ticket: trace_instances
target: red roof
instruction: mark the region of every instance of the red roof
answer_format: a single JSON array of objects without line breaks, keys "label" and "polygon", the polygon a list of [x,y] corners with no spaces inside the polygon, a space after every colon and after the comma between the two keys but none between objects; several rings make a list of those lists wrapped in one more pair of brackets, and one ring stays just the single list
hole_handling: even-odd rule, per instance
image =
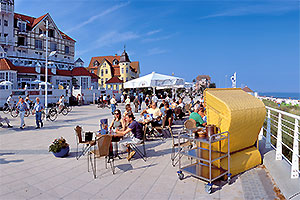
[{"label": "red roof", "polygon": [[93,73],[90,73],[91,79],[100,79],[100,77]]},{"label": "red roof", "polygon": [[133,61],[135,62],[131,62],[130,65],[134,70],[136,73],[138,71],[139,65],[139,61]]},{"label": "red roof", "polygon": [[105,84],[116,83],[123,83],[123,81],[119,79],[119,78],[115,76],[116,77],[113,77],[107,81],[106,80]]},{"label": "red roof", "polygon": [[[27,22],[27,26],[30,30],[32,29],[42,20],[48,15],[50,14],[48,13],[43,15],[37,18],[36,18],[29,16],[17,13],[14,13],[14,17],[15,19],[19,19],[23,21],[26,21]],[[71,40],[72,41],[76,42],[76,41],[64,33],[62,31],[58,30],[62,36],[63,39]]]},{"label": "red roof", "polygon": [[2,58],[4,59],[0,59],[0,70],[16,70],[15,67],[11,62],[11,61],[6,58]]},{"label": "red roof", "polygon": [[58,70],[57,68],[56,73],[56,75],[63,76],[72,76],[72,71],[68,70]]},{"label": "red roof", "polygon": [[250,92],[251,94],[253,91],[251,89],[246,86],[245,86],[242,90],[246,92]]},{"label": "red roof", "polygon": [[72,75],[75,76],[91,76],[90,73],[86,68],[82,67],[76,67],[72,69]]}]

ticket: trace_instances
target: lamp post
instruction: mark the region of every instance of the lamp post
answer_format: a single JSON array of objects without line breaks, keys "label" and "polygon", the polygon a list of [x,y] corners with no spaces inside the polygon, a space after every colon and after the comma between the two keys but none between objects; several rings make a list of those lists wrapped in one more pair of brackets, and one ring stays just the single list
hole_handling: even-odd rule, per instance
[{"label": "lamp post", "polygon": [[46,44],[45,43],[46,48],[45,61],[45,110],[47,114],[48,98],[47,99],[48,92],[48,57],[50,57],[56,54],[56,51],[52,51],[48,56],[48,20],[46,20],[46,35],[41,34],[40,37],[45,38]]}]

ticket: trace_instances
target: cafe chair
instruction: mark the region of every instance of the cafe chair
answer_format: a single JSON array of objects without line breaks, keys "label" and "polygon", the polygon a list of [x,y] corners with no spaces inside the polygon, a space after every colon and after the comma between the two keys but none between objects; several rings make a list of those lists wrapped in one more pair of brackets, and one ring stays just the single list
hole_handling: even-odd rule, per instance
[{"label": "cafe chair", "polygon": [[[179,142],[176,143],[175,141],[175,137],[174,136],[171,128],[170,127],[170,131],[172,139],[172,151],[171,156],[172,166],[175,167],[179,160],[180,159],[177,159],[179,155],[179,152],[182,151],[182,148],[179,149]],[[191,131],[196,128],[196,124],[195,120],[191,119],[188,120],[184,122],[184,128],[183,132],[190,131]],[[187,148],[191,149],[193,146],[191,142],[187,141],[184,141],[180,143],[180,147]],[[178,148],[178,150],[176,153],[176,148]]]},{"label": "cafe chair", "polygon": [[[88,133],[94,134],[91,132],[84,132],[82,131],[82,127],[77,125],[74,129],[75,131],[76,143],[77,147],[76,154],[76,159],[78,160],[79,158],[87,153],[91,147],[91,146],[95,145],[95,141],[91,139],[93,138],[91,136],[90,141],[87,137]],[[79,145],[82,145],[82,149],[81,153],[79,153]],[[83,135],[84,133],[85,135],[85,140],[82,139]]]},{"label": "cafe chair", "polygon": [[105,157],[105,167],[107,170],[107,164],[109,163],[113,174],[115,174],[114,158],[113,157],[110,153],[110,147],[112,139],[112,136],[108,134],[106,135],[101,135],[95,139],[96,143],[96,145],[94,145],[94,150],[90,150],[88,153],[88,173],[90,170],[90,164],[91,166],[94,178],[96,179],[97,175],[96,174],[96,159],[98,158]]},{"label": "cafe chair", "polygon": [[135,145],[137,144],[130,144],[131,149],[133,149],[146,163],[146,159],[147,157],[145,144],[146,138],[146,128],[144,128],[144,131],[143,140],[140,144],[143,146],[143,153],[138,147],[139,144]]}]

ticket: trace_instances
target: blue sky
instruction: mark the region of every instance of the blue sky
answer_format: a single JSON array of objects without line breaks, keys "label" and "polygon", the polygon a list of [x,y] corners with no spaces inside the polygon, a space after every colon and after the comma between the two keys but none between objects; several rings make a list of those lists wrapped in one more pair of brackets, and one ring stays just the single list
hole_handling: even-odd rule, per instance
[{"label": "blue sky", "polygon": [[265,92],[299,92],[300,87],[299,78],[300,74],[299,65],[299,5],[297,1],[286,0],[282,1],[274,0],[241,0],[237,1],[221,0],[197,0],[182,1],[160,0],[107,1],[94,0],[15,0],[15,12],[37,17],[49,12],[59,28],[76,40],[76,57],[82,57],[87,67],[92,56],[122,54],[124,43],[132,61],[140,60],[141,75],[147,74],[153,71],[165,74],[174,74],[191,82],[198,74],[209,74],[218,87],[230,87],[230,76],[237,71],[237,87],[247,86],[256,91]]}]

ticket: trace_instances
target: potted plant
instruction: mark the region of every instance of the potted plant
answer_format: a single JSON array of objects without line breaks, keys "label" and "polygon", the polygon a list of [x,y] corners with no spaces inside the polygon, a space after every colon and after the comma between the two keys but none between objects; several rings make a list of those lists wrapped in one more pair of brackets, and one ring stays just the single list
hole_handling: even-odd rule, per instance
[{"label": "potted plant", "polygon": [[49,147],[49,152],[52,152],[55,157],[64,157],[68,155],[69,151],[69,145],[63,137],[55,139]]}]

